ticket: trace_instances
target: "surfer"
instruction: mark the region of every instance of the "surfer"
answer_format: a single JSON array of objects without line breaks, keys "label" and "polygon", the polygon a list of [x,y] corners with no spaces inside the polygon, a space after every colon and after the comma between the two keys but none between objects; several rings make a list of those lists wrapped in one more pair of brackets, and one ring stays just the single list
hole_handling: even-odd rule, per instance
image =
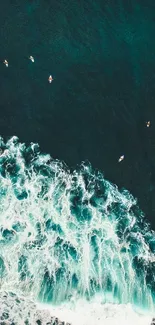
[{"label": "surfer", "polygon": [[150,121],[148,121],[147,123],[146,121],[146,126],[149,127],[150,127]]},{"label": "surfer", "polygon": [[3,63],[7,66],[5,67],[8,67],[8,61],[5,59]]},{"label": "surfer", "polygon": [[28,58],[33,62],[34,62],[34,58],[35,57],[31,56]]},{"label": "surfer", "polygon": [[124,155],[120,156],[120,158],[118,160],[118,162],[122,162],[120,161],[124,160]]},{"label": "surfer", "polygon": [[48,80],[50,84],[53,80],[53,77],[50,75],[48,79]]}]

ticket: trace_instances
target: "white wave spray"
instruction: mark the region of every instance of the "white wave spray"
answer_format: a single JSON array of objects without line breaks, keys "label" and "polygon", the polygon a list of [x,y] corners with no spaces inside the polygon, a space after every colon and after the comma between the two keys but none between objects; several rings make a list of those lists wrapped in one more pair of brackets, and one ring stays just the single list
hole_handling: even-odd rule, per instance
[{"label": "white wave spray", "polygon": [[105,180],[102,174],[93,170],[89,164],[82,164],[76,171],[70,172],[64,164],[56,160],[52,160],[50,156],[40,154],[38,145],[32,144],[28,147],[18,141],[18,137],[13,137],[6,143],[0,137],[0,146],[1,150],[0,157],[0,285],[1,291],[13,292],[19,295],[23,295],[37,301],[58,305],[81,299],[91,301],[98,294],[101,298],[102,303],[128,304],[147,310],[154,311],[155,271],[155,234],[144,220],[143,215],[137,206],[136,201],[128,191],[124,190],[120,192],[117,187]]}]

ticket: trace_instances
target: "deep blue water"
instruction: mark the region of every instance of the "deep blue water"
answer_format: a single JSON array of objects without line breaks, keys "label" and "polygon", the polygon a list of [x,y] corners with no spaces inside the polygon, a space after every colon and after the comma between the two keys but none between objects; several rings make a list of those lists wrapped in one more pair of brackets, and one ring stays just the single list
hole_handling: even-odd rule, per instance
[{"label": "deep blue water", "polygon": [[[154,196],[155,192],[155,100],[155,2],[150,0],[145,1],[131,0],[99,1],[61,1],[37,0],[29,1],[7,0],[0,3],[0,56],[1,60],[0,69],[0,132],[2,136],[7,138],[16,134],[22,142],[36,142],[40,144],[42,151],[50,153],[52,157],[65,161],[71,169],[84,160],[90,161],[94,168],[98,168],[104,173],[105,177],[119,186],[127,188],[138,198],[139,204],[154,228],[153,224],[155,208]],[[121,154],[125,154],[125,161],[121,164],[116,163]],[[48,84],[49,73],[53,75],[54,80],[52,84]],[[9,60],[9,69],[2,63],[5,58]],[[33,55],[35,59],[34,65],[28,59],[29,55]],[[151,120],[150,129],[146,128],[146,120]]]}]

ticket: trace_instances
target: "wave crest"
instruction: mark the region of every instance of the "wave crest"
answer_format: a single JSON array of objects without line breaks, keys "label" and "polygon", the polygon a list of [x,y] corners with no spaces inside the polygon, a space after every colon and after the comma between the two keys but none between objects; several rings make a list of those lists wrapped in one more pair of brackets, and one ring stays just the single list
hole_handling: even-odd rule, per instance
[{"label": "wave crest", "polygon": [[77,297],[84,297],[89,299],[97,293],[101,293],[103,302],[130,303],[153,309],[155,284],[154,278],[155,270],[155,237],[149,226],[144,220],[143,214],[139,209],[135,200],[129,192],[125,190],[119,191],[117,187],[106,180],[100,172],[93,170],[90,164],[82,164],[77,170],[70,172],[66,165],[56,160],[51,159],[50,155],[42,155],[39,150],[39,146],[33,143],[29,146],[20,143],[17,137],[13,137],[6,143],[0,137],[0,263],[1,289],[26,295],[45,302],[59,303]]}]

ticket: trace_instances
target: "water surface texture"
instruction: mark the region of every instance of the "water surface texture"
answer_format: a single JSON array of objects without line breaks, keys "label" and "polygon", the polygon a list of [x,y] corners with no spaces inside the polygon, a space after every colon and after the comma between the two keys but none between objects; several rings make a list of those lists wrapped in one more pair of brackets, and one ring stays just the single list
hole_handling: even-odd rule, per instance
[{"label": "water surface texture", "polygon": [[[71,173],[66,166],[57,160],[52,160],[50,156],[40,154],[38,145],[32,144],[28,147],[20,143],[17,138],[13,137],[6,144],[1,137],[0,176],[0,212],[1,218],[0,241],[0,253],[1,291],[15,294],[21,298],[23,294],[28,299],[57,306],[63,303],[75,303],[81,299],[89,302],[98,294],[101,298],[101,303],[122,304],[130,305],[145,311],[153,312],[155,299],[154,265],[155,257],[155,234],[146,223],[141,212],[137,206],[136,201],[128,191],[124,190],[120,192],[117,187],[105,180],[101,173],[93,171],[90,165],[82,165]],[[2,304],[5,313],[6,296],[10,300],[10,296],[3,295]]]},{"label": "water surface texture", "polygon": [[[154,168],[155,162],[154,153],[155,143],[154,118],[155,97],[154,93],[155,85],[155,44],[154,40],[155,30],[155,1],[120,0],[110,1],[73,1],[63,0],[57,1],[37,0],[30,1],[6,0],[0,4],[0,26],[1,60],[8,59],[9,63],[9,70],[1,63],[0,70],[0,128],[2,136],[8,136],[17,135],[22,141],[39,143],[43,151],[51,153],[52,157],[63,160],[71,167],[87,159],[96,167],[103,171],[108,179],[120,186],[129,189],[139,199],[141,208],[147,213],[147,217],[153,221],[155,209],[154,205],[155,181]],[[126,158],[121,168],[117,163],[117,159],[121,154],[125,154]],[[52,85],[47,84],[49,74],[53,75],[54,81]],[[29,55],[34,55],[35,65],[28,59]],[[145,122],[151,119],[151,126],[148,131]]]},{"label": "water surface texture", "polygon": [[[155,224],[154,220],[155,208],[155,112],[155,2],[150,0],[81,1],[29,0],[6,0],[0,4],[0,95],[0,133],[1,137],[0,174],[0,251],[1,301],[6,299],[11,307],[16,296],[42,303],[59,306],[83,300],[82,305],[98,301],[105,306],[125,304],[130,315],[130,306],[145,311],[154,311],[154,274],[155,249],[154,236]],[[118,164],[120,155],[125,155],[125,160]],[[53,82],[49,85],[48,76],[53,75]],[[3,63],[5,58],[9,63],[8,69]],[[28,59],[31,54],[34,58],[34,63]],[[146,127],[147,120],[151,122],[150,127]],[[11,322],[20,322],[11,318]],[[35,317],[29,323],[35,322]]]}]

